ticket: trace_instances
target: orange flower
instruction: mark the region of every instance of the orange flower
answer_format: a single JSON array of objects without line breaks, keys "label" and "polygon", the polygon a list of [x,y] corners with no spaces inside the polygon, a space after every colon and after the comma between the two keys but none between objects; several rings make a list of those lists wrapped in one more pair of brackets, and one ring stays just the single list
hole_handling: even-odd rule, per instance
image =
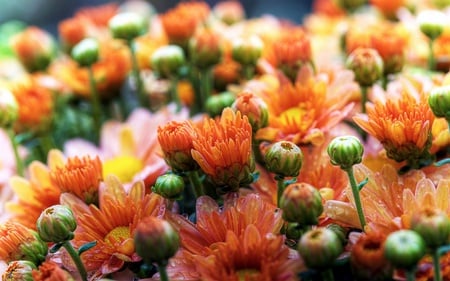
[{"label": "orange flower", "polygon": [[[83,253],[81,257],[87,270],[97,277],[101,277],[121,269],[125,262],[136,262],[141,259],[135,252],[134,239],[134,232],[139,221],[148,216],[161,216],[164,212],[164,199],[156,194],[145,194],[145,188],[142,182],[134,183],[127,195],[124,188],[117,178],[111,176],[106,178],[105,185],[100,189],[99,207],[92,204],[88,206],[78,198],[71,194],[66,193],[61,196],[61,203],[68,205],[72,209],[77,220],[78,225],[75,233],[75,237],[71,242],[77,247],[89,242],[95,241],[98,243],[91,249]],[[69,262],[66,266],[71,266]]]},{"label": "orange flower", "polygon": [[367,115],[359,114],[353,118],[357,125],[361,127],[364,131],[378,139],[383,145],[389,157],[399,162],[406,160],[411,161],[411,164],[420,159],[427,156],[428,151],[431,145],[432,137],[431,130],[435,118],[429,106],[425,95],[417,93],[405,84],[398,97],[392,96],[386,101],[379,99],[366,105],[367,111]]},{"label": "orange flower", "polygon": [[214,84],[216,89],[220,91],[226,90],[227,86],[234,83],[237,83],[240,77],[241,65],[232,59],[230,56],[224,55],[224,57],[221,62],[220,62],[213,67]]},{"label": "orange flower", "polygon": [[395,17],[396,15],[395,14],[398,9],[404,6],[406,1],[404,0],[369,0],[370,4],[374,6],[380,10],[386,17],[391,18]]},{"label": "orange flower", "polygon": [[34,76],[29,76],[11,83],[10,88],[11,91],[14,95],[19,105],[19,118],[16,123],[16,127],[18,131],[29,130],[36,131],[45,130],[51,120],[53,112],[53,97],[51,91],[38,83],[38,78],[35,79]]},{"label": "orange flower", "polygon": [[[131,67],[129,52],[125,45],[118,41],[114,40],[100,42],[100,53],[98,62],[94,63],[92,67],[96,82],[97,90],[101,96],[107,97],[116,94],[122,85],[128,74]],[[61,58],[53,63],[49,69],[49,73],[68,86],[75,93],[85,97],[89,97],[91,93],[89,82],[88,69],[79,67],[75,61],[65,58]]]},{"label": "orange flower", "polygon": [[287,247],[283,244],[283,237],[277,236],[283,224],[281,213],[277,211],[274,205],[266,203],[256,194],[252,194],[238,198],[234,205],[225,202],[225,207],[221,212],[215,201],[208,196],[200,197],[197,201],[197,221],[195,225],[180,215],[168,214],[171,220],[179,230],[182,247],[168,267],[169,276],[175,280],[217,280],[239,280],[238,276],[247,276],[248,280],[266,280],[254,278],[266,278],[270,276],[274,280],[281,280],[283,276],[290,280],[295,280],[295,273],[298,268],[298,259],[288,255]]},{"label": "orange flower", "polygon": [[240,112],[234,113],[231,108],[225,108],[219,120],[212,119],[206,120],[199,127],[197,131],[198,137],[193,140],[193,149],[191,152],[192,156],[206,174],[220,187],[224,187],[232,191],[236,191],[241,185],[252,181],[252,173],[254,169],[254,161],[252,155],[252,129],[247,117],[242,116]]},{"label": "orange flower", "polygon": [[68,281],[75,280],[70,274],[55,263],[51,261],[45,261],[39,266],[38,270],[33,270],[32,272],[33,280],[38,281]]},{"label": "orange flower", "polygon": [[88,37],[89,29],[89,24],[90,24],[88,20],[84,18],[69,18],[61,21],[58,25],[58,31],[61,42],[64,47],[69,50],[84,38]]},{"label": "orange flower", "polygon": [[50,169],[55,166],[55,161],[58,162],[61,156],[59,151],[51,150],[48,155],[48,167],[42,163],[37,161],[32,162],[29,166],[28,171],[29,176],[28,179],[15,176],[11,178],[10,183],[13,190],[17,197],[17,202],[13,201],[7,202],[5,207],[11,214],[11,219],[32,229],[36,229],[36,222],[42,211],[51,206],[59,204],[60,190],[52,181],[50,177]]},{"label": "orange flower", "polygon": [[288,81],[281,79],[280,85],[266,91],[256,90],[253,93],[259,93],[268,106],[269,112],[269,125],[265,128],[258,130],[256,134],[256,139],[273,142],[283,140],[291,141],[298,145],[311,143],[315,146],[324,142],[324,134],[343,119],[349,112],[353,106],[349,101],[353,94],[358,89],[356,84],[350,71],[345,70],[328,77],[328,82],[320,75],[314,76],[308,67],[303,67],[298,77],[302,78],[293,84]]},{"label": "orange flower", "polygon": [[345,15],[345,11],[343,11],[340,7],[336,5],[336,1],[332,0],[316,0],[314,1],[313,2],[313,9],[314,13],[330,16],[336,17]]},{"label": "orange flower", "polygon": [[155,36],[143,35],[145,36],[140,36],[136,38],[133,42],[133,46],[134,46],[138,63],[140,69],[151,69],[151,60],[148,58],[151,58],[154,51],[160,47],[168,44],[167,39],[162,36],[159,37]]},{"label": "orange flower", "polygon": [[88,204],[92,203],[97,205],[98,201],[98,186],[103,179],[102,172],[102,163],[98,156],[92,160],[89,156],[86,156],[81,158],[75,157],[70,157],[64,165],[59,165],[50,171],[50,179],[60,188],[61,192],[68,192],[74,194]]}]

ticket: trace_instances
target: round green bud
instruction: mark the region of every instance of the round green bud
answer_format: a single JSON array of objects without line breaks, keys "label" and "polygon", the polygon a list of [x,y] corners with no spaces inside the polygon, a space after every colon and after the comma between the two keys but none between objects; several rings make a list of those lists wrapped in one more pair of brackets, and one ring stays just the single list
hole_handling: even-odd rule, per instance
[{"label": "round green bud", "polygon": [[138,225],[135,231],[134,240],[135,241],[136,253],[146,262],[150,264],[155,263],[166,266],[169,259],[170,258],[175,255],[180,245],[180,239],[178,234],[168,221],[158,218],[149,216],[143,219]]},{"label": "round green bud", "polygon": [[429,38],[433,40],[440,36],[444,30],[444,28],[447,24],[446,16],[443,12],[436,10],[424,10],[418,14],[417,19],[421,32]]},{"label": "round green bud", "polygon": [[99,53],[99,44],[97,40],[92,38],[85,38],[73,47],[71,54],[72,57],[79,65],[83,67],[90,66],[98,61]]},{"label": "round green bud", "polygon": [[413,269],[419,261],[426,253],[426,246],[425,242],[421,236],[416,232],[412,230],[401,230],[390,233],[385,242],[384,253],[385,257],[391,262],[394,267],[409,270]]},{"label": "round green bud", "polygon": [[326,228],[316,228],[305,233],[301,238],[297,246],[297,249],[304,261],[307,267],[309,268],[318,270],[330,268],[337,258],[343,251],[342,241],[334,231]]},{"label": "round green bud", "polygon": [[172,200],[176,200],[180,198],[184,190],[185,186],[184,181],[182,177],[175,174],[165,174],[158,177],[153,187],[152,188],[152,192],[156,193],[167,199]]},{"label": "round green bud", "polygon": [[129,41],[133,39],[146,33],[147,32],[148,24],[143,17],[139,14],[131,12],[124,12],[118,14],[111,18],[108,24],[111,32],[114,38],[123,39]]},{"label": "round green bud", "polygon": [[192,64],[201,69],[206,69],[210,68],[215,65],[221,61],[223,51],[221,44],[221,39],[219,35],[207,29],[207,30],[198,33],[192,37],[189,41],[188,49],[190,58]]},{"label": "round green bud", "polygon": [[152,55],[151,58],[151,63],[153,70],[157,72],[160,76],[164,78],[168,78],[172,76],[177,76],[179,70],[185,63],[185,58],[184,53],[182,48],[176,45],[167,45],[159,47]]},{"label": "round green bud", "polygon": [[267,170],[279,176],[284,177],[296,177],[299,173],[302,166],[303,160],[303,154],[301,150],[297,145],[292,142],[288,141],[280,141],[271,145],[264,156],[264,158]]},{"label": "round green bud", "polygon": [[371,86],[382,77],[384,69],[384,64],[382,58],[376,50],[371,48],[358,48],[351,52],[346,61],[346,67],[354,72],[355,76],[355,80],[363,87]]},{"label": "round green bud", "polygon": [[336,166],[340,166],[341,169],[346,170],[350,169],[353,165],[361,163],[364,151],[363,145],[357,137],[351,136],[341,136],[333,139],[328,145],[327,150],[329,156],[332,164]]},{"label": "round green bud", "polygon": [[235,96],[234,93],[230,92],[225,92],[218,94],[209,96],[207,100],[206,99],[205,109],[208,114],[213,117],[218,116],[222,113],[223,109],[232,105],[235,100]]},{"label": "round green bud", "polygon": [[431,90],[428,98],[428,102],[431,109],[436,117],[441,118],[445,118],[450,121],[450,85],[446,85],[444,86],[436,87]]},{"label": "round green bud", "polygon": [[346,11],[351,12],[352,12],[363,6],[367,3],[367,0],[333,0],[333,1],[337,6]]},{"label": "round green bud", "polygon": [[50,207],[49,207],[42,212],[37,221],[37,230],[42,240],[46,242],[51,242],[58,243],[68,241],[74,238],[74,232],[77,226],[76,220],[70,208],[66,206],[62,205],[55,205]]},{"label": "round green bud", "polygon": [[311,185],[306,183],[294,183],[287,186],[282,195],[280,201],[280,207],[283,211],[282,215],[284,220],[291,222],[296,222],[301,225],[305,226],[310,225],[316,225],[318,222],[318,218],[323,212],[322,198],[318,190]]},{"label": "round green bud", "polygon": [[232,58],[237,62],[245,66],[252,66],[256,65],[257,61],[261,57],[264,45],[263,41],[257,36],[251,36],[246,38],[239,38],[232,42]]},{"label": "round green bud", "polygon": [[419,234],[423,238],[428,248],[435,249],[448,243],[450,234],[450,220],[447,214],[440,210],[435,209],[425,208],[413,214],[411,221],[411,229]]},{"label": "round green bud", "polygon": [[16,99],[13,94],[13,93],[6,89],[0,89],[0,127],[5,128],[11,128],[16,120],[18,119],[19,110],[19,106]]},{"label": "round green bud", "polygon": [[33,281],[32,271],[37,269],[36,265],[32,262],[27,260],[16,260],[18,261],[13,261],[8,264],[8,266],[2,276],[2,280],[5,281],[15,281],[19,280],[26,281]]}]

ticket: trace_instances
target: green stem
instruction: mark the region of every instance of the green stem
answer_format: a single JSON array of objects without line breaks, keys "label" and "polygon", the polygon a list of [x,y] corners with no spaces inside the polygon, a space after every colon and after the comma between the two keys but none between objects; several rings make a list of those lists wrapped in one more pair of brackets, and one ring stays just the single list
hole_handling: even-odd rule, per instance
[{"label": "green stem", "polygon": [[97,141],[101,126],[101,110],[100,99],[99,95],[97,91],[96,84],[95,80],[92,66],[88,66],[89,77],[91,94],[91,99],[93,110],[93,118],[95,129],[94,133],[95,135],[95,141]]},{"label": "green stem", "polygon": [[188,172],[188,176],[191,186],[193,189],[195,197],[197,198],[203,195],[204,195],[204,189],[203,184],[201,181],[197,170],[192,171]]},{"label": "green stem", "polygon": [[199,84],[200,92],[199,97],[200,97],[198,101],[196,101],[198,104],[198,108],[202,111],[204,111],[204,106],[207,100],[211,94],[213,81],[212,78],[212,71],[209,67],[208,69],[205,69],[199,70]]},{"label": "green stem", "polygon": [[406,273],[407,281],[415,281],[415,269],[413,268],[414,269],[406,270]]},{"label": "green stem", "polygon": [[433,50],[434,39],[430,39],[429,42],[429,48],[428,63],[428,67],[430,71],[433,71],[435,68],[435,60]]},{"label": "green stem", "polygon": [[433,253],[433,259],[434,277],[434,281],[442,281],[440,263],[440,254],[439,249],[435,249]]},{"label": "green stem", "polygon": [[252,65],[247,65],[243,66],[243,74],[245,79],[247,80],[251,80],[253,78],[254,74],[254,66]]},{"label": "green stem", "polygon": [[171,77],[171,82],[170,80],[171,85],[170,92],[172,103],[173,101],[176,105],[176,111],[177,113],[180,112],[181,108],[181,103],[179,98],[177,86],[178,86],[178,78],[174,76],[175,77]]},{"label": "green stem", "polygon": [[280,200],[286,186],[284,181],[284,177],[278,176],[278,174],[275,178],[277,182],[277,207],[280,207]]},{"label": "green stem", "polygon": [[160,276],[160,280],[163,281],[169,281],[168,274],[167,275],[166,265],[160,263],[159,265],[158,263],[158,269]]},{"label": "green stem", "polygon": [[79,255],[78,254],[75,250],[70,242],[71,241],[67,241],[63,243],[63,246],[67,251],[71,257],[75,264],[78,270],[83,281],[87,281],[87,273]]},{"label": "green stem", "polygon": [[8,128],[7,131],[8,135],[10,139],[13,150],[14,156],[15,157],[17,174],[22,177],[24,177],[24,165],[22,160],[20,157],[18,149],[18,144],[16,140],[16,136],[14,131],[12,128]]},{"label": "green stem", "polygon": [[334,281],[334,277],[333,273],[331,269],[325,269],[327,270],[323,270],[321,274],[322,276],[323,281]]},{"label": "green stem", "polygon": [[362,86],[364,87],[361,87],[361,103],[362,113],[366,113],[366,109],[367,95],[368,90],[366,86]]},{"label": "green stem", "polygon": [[358,186],[355,179],[353,172],[353,167],[349,167],[351,168],[345,170],[348,176],[351,186],[354,199],[360,223],[363,231],[365,227],[366,223],[365,218],[362,207]]},{"label": "green stem", "polygon": [[141,78],[139,69],[135,50],[132,45],[132,41],[131,40],[127,43],[131,53],[132,69],[133,77],[135,81],[136,85],[136,91],[137,93],[140,106],[147,108],[150,108],[149,100],[147,100],[144,90],[143,85],[142,79]]}]

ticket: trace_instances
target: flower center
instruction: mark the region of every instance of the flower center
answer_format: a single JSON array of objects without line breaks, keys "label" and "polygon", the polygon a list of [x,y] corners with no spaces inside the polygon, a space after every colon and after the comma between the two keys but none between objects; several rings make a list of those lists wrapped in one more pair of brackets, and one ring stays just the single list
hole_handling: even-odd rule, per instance
[{"label": "flower center", "polygon": [[135,157],[126,155],[128,156],[119,156],[108,160],[103,163],[103,174],[105,179],[109,175],[113,175],[117,176],[122,183],[131,182],[134,176],[144,168],[144,163],[139,159]]},{"label": "flower center", "polygon": [[129,256],[133,254],[135,249],[134,246],[134,241],[131,237],[130,231],[129,227],[125,226],[120,226],[118,227],[117,227],[112,230],[105,236],[104,241],[107,245],[114,248],[116,252]]},{"label": "flower center", "polygon": [[259,280],[261,276],[260,277],[261,273],[259,270],[255,269],[240,269],[242,270],[238,270],[236,273],[238,277],[238,281],[244,281],[255,280]]}]

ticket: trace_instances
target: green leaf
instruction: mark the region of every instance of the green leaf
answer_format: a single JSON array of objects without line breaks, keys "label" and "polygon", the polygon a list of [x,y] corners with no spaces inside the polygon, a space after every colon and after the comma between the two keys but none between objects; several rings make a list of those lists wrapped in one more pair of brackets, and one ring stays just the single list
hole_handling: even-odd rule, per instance
[{"label": "green leaf", "polygon": [[53,245],[49,250],[50,253],[55,253],[65,244],[63,243],[57,243]]},{"label": "green leaf", "polygon": [[358,190],[361,191],[361,189],[368,183],[368,179],[367,177],[357,185]]},{"label": "green leaf", "polygon": [[78,255],[80,255],[84,252],[90,249],[96,245],[97,243],[97,241],[91,241],[93,242],[89,242],[81,246],[78,250]]}]

